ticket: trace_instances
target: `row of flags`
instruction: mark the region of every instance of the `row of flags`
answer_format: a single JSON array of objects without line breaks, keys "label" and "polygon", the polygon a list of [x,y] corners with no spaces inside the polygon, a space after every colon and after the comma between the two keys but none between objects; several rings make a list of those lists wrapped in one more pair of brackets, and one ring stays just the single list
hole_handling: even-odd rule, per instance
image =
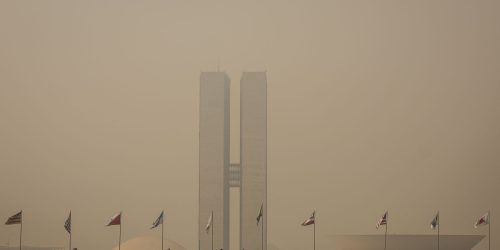
[{"label": "row of flags", "polygon": [[[8,218],[5,224],[7,225],[20,224],[22,221],[22,210]],[[490,212],[487,212],[482,216],[478,219],[474,225],[475,228],[489,224]],[[112,216],[107,226],[121,225],[121,217],[122,213],[120,212]],[[153,223],[150,229],[153,229],[163,224],[164,216],[163,210],[161,213]],[[386,225],[388,221],[388,211],[386,211],[376,224],[376,229],[383,225]],[[306,226],[310,225],[315,224],[315,210],[312,214],[308,219],[301,223],[302,226]],[[431,229],[436,229],[439,224],[439,211],[431,222],[430,225]],[[65,222],[64,225],[65,230],[69,233],[71,233],[71,211],[68,217]],[[257,218],[256,218],[258,226],[263,216],[263,205],[261,205]],[[208,232],[212,226],[213,214],[209,218],[205,230]]]},{"label": "row of flags", "polygon": [[[489,217],[490,219],[490,213],[488,210],[488,212],[478,219],[474,225],[475,229],[476,228],[480,226],[488,225],[490,222]],[[388,211],[386,211],[376,224],[376,229],[380,229],[378,228],[383,225],[387,225],[388,221]],[[432,220],[430,224],[431,229],[436,229],[439,225],[439,211]]]},{"label": "row of flags", "polygon": [[[312,215],[301,224],[302,226],[306,226],[310,225],[315,224],[315,211],[313,211]],[[212,226],[213,222],[213,212],[209,217],[206,225],[205,228],[206,233],[208,233],[210,230]],[[256,218],[257,224],[258,226],[261,221],[263,217],[263,205],[260,206],[259,212]]]},{"label": "row of flags", "polygon": [[[207,233],[209,232],[211,227],[212,227],[213,219],[213,212],[209,217],[208,221],[205,227],[206,234]],[[258,226],[263,217],[263,204],[261,204],[257,217],[256,216],[257,226]]]},{"label": "row of flags", "polygon": [[[13,215],[8,218],[5,224],[7,225],[20,224],[22,223],[22,211],[21,211]],[[490,224],[490,211],[481,216],[474,225],[475,228],[486,225]],[[121,225],[121,217],[122,213],[120,212],[111,217],[110,221],[106,226]],[[153,229],[163,224],[164,216],[163,210],[161,213],[153,223],[150,229]],[[388,219],[388,211],[386,211],[376,224],[376,229],[383,225],[387,225]],[[308,219],[301,223],[302,226],[306,226],[310,225],[315,224],[315,210],[312,214]],[[436,229],[439,224],[439,211],[431,222],[430,225],[431,229]],[[68,217],[65,222],[64,225],[65,230],[69,233],[71,233],[71,211]],[[263,205],[261,205],[257,218],[257,224],[258,226],[263,216]],[[205,230],[208,232],[212,226],[213,214],[209,218]]]},{"label": "row of flags", "polygon": [[[387,248],[387,235],[388,215],[388,211],[386,211],[383,215],[378,221],[376,227],[378,230],[381,226],[385,225],[384,246],[384,250],[388,249]],[[437,250],[441,249],[440,248],[440,236],[439,227],[440,223],[439,210],[430,223],[430,226],[432,230],[438,229],[437,232]],[[478,226],[490,225],[490,213],[489,211],[486,213],[478,219],[474,225],[475,228],[480,227]],[[491,249],[491,241],[490,228],[488,231],[488,249]]]},{"label": "row of flags", "polygon": [[[120,232],[119,247],[121,242],[121,223],[122,211],[112,216],[109,222],[106,226],[120,225]],[[5,224],[7,225],[20,224],[22,225],[22,211],[21,211],[13,215],[8,218]],[[490,213],[489,211],[479,218],[474,225],[475,228],[486,225],[490,225]],[[379,229],[382,225],[387,227],[388,221],[388,211],[386,211],[378,221],[375,228]],[[164,220],[164,212],[163,210],[157,218],[152,224],[151,229],[153,229],[163,224]],[[315,215],[316,214],[314,210],[310,217],[301,223],[302,226],[316,225]],[[64,228],[71,236],[72,216],[70,211],[69,215],[64,224]],[[431,229],[439,228],[439,211],[436,215],[432,220],[430,224]],[[262,203],[256,218],[257,226],[258,226],[264,216],[263,211],[263,205]],[[208,220],[205,230],[208,234],[213,225],[213,211]],[[162,231],[162,250],[163,248],[163,229]],[[71,248],[71,237],[70,239],[70,250]]]},{"label": "row of flags", "polygon": [[[214,246],[214,241],[213,236],[214,238],[213,222],[214,218],[212,217],[214,216],[213,211],[212,211],[208,219],[207,223],[205,227],[205,232],[208,234],[211,230],[212,234],[212,238],[211,242],[212,246],[212,250],[213,250]],[[257,225],[258,227],[260,223],[262,226],[262,239],[261,237],[262,245],[262,250],[264,247],[264,227],[263,229],[264,223],[261,223],[262,220],[264,215],[263,206],[263,202],[260,207],[259,211],[256,218]]]},{"label": "row of flags", "polygon": [[[213,220],[213,213],[209,216],[208,221],[205,227],[206,234],[207,233],[210,231],[210,230],[212,226]],[[261,204],[257,217],[256,216],[257,226],[258,226],[263,217],[263,204]]]},{"label": "row of flags", "polygon": [[[5,225],[21,224],[22,222],[22,211],[19,212],[9,217],[5,223]],[[120,212],[111,217],[110,222],[105,226],[120,225],[121,223],[121,217],[122,213]],[[164,212],[162,211],[158,218],[153,222],[151,229],[155,228],[162,224],[163,222]],[[64,225],[65,230],[69,233],[71,233],[71,212],[70,212],[68,217],[65,222]]]},{"label": "row of flags", "polygon": [[[23,211],[21,211],[9,217],[5,223],[7,225],[21,224],[20,235],[20,250],[22,246],[21,242],[22,236],[22,219]],[[120,250],[121,240],[121,222],[122,212],[120,212],[111,217],[110,221],[106,226],[120,225],[120,229],[119,248]],[[69,246],[70,244],[69,250],[71,248],[72,220],[72,215],[70,210],[69,215],[64,223],[64,228],[70,236],[69,241]],[[163,225],[164,217],[164,212],[162,211],[158,218],[152,223],[151,230],[159,226],[159,225]],[[163,248],[163,229],[162,227],[162,250]]]}]

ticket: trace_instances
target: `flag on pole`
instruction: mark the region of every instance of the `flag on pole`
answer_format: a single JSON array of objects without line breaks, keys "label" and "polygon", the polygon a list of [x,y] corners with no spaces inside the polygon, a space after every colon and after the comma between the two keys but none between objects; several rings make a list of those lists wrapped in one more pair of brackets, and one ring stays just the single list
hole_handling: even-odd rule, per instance
[{"label": "flag on pole", "polygon": [[436,229],[440,222],[439,221],[439,211],[431,222],[430,224],[431,228],[432,229]]},{"label": "flag on pole", "polygon": [[163,224],[163,222],[164,212],[162,211],[158,218],[153,222],[151,229],[155,228],[162,224]]},{"label": "flag on pole", "polygon": [[313,211],[312,215],[300,225],[305,226],[306,226],[310,225],[315,224],[315,211]]},{"label": "flag on pole", "polygon": [[206,233],[208,233],[212,225],[212,215],[210,215],[208,222],[205,228]]},{"label": "flag on pole", "polygon": [[71,234],[71,212],[70,212],[68,217],[66,221],[65,222],[64,227],[69,234]]},{"label": "flag on pole", "polygon": [[22,211],[19,212],[12,216],[8,218],[8,219],[5,224],[7,225],[20,224],[21,224],[22,220]]},{"label": "flag on pole", "polygon": [[122,213],[121,212],[116,214],[110,219],[110,222],[106,225],[108,226],[117,225],[121,225],[121,215]]},{"label": "flag on pole", "polygon": [[259,213],[256,219],[257,221],[257,225],[259,225],[259,223],[263,216],[263,205],[262,203],[259,211]]},{"label": "flag on pole", "polygon": [[478,220],[475,224],[474,227],[476,228],[480,226],[488,225],[489,223],[489,212],[488,212],[485,214],[480,218]]},{"label": "flag on pole", "polygon": [[387,210],[384,214],[379,220],[376,226],[376,230],[377,229],[381,226],[383,225],[387,225],[388,217],[388,212]]}]

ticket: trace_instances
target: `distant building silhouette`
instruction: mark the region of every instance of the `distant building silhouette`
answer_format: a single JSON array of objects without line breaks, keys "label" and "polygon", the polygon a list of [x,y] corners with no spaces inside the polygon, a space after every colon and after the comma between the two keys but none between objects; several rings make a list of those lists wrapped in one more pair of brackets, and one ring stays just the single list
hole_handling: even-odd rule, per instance
[{"label": "distant building silhouette", "polygon": [[212,250],[212,234],[206,232],[206,224],[213,211],[213,218],[210,230],[213,230],[213,250],[222,248],[227,249],[229,248],[229,161],[229,117],[230,113],[229,106],[229,95],[230,81],[228,76],[222,72],[203,72],[200,77],[199,139],[199,234],[200,250]]},{"label": "distant building silhouette", "polygon": [[[267,233],[267,80],[265,72],[244,72],[241,78],[240,89],[240,163],[229,164],[230,142],[230,78],[223,72],[203,72],[200,76],[199,163],[199,250],[212,250],[212,235],[206,231],[207,223],[213,211],[212,225],[209,230],[213,230],[213,249],[229,249],[229,188],[240,188],[240,249],[253,250],[267,249]],[[263,216],[258,227],[256,219],[261,205],[263,209]]]}]

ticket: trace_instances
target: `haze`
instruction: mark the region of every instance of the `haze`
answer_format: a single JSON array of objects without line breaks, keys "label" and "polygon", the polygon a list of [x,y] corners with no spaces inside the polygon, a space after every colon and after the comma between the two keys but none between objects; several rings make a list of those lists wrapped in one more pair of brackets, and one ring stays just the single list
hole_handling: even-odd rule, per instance
[{"label": "haze", "polygon": [[[423,0],[413,1],[108,1],[5,1],[0,4],[0,221],[24,209],[24,243],[31,245],[67,245],[67,237],[63,225],[69,210],[73,211],[73,245],[81,249],[109,250],[117,244],[117,228],[103,227],[114,213],[123,210],[123,239],[145,232],[162,209],[166,212],[166,236],[189,249],[197,249],[198,173],[198,131],[199,75],[201,71],[216,71],[218,66],[231,77],[231,146],[239,146],[239,78],[242,71],[268,71],[268,178],[269,243],[281,249],[311,249],[312,231],[299,225],[315,208],[317,212],[317,249],[334,249],[330,234],[377,234],[375,223],[387,209],[390,213],[390,233],[431,234],[429,224],[436,211],[440,209],[442,234],[486,234],[487,230],[473,228],[474,221],[491,207],[493,248],[500,246],[496,218],[500,218],[499,178],[500,174],[500,1]],[[17,226],[0,226],[0,245],[19,242]],[[237,163],[240,149],[232,147],[231,160]],[[485,240],[475,249],[484,250],[488,246]],[[234,236],[231,243],[232,250],[239,248]]]}]

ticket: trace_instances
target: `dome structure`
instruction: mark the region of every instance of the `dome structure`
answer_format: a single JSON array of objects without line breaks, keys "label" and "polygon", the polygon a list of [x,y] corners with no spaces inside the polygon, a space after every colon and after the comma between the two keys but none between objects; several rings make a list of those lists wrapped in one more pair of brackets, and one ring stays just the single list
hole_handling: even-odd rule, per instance
[{"label": "dome structure", "polygon": [[267,250],[280,250],[280,248],[276,246],[276,245],[272,243],[268,243],[267,246]]},{"label": "dome structure", "polygon": [[[161,237],[157,235],[150,233],[152,234],[146,234],[135,237],[127,240],[121,243],[121,250],[160,250],[162,242],[161,241]],[[173,250],[187,250],[183,246],[169,239],[164,239],[164,250],[168,249]],[[118,245],[112,249],[114,250],[118,250]]]},{"label": "dome structure", "polygon": [[[437,250],[437,235],[391,235],[387,235],[387,250]],[[338,235],[333,237],[333,239],[339,248],[343,250],[384,250],[384,235]],[[440,235],[440,250],[470,250],[480,242],[485,236],[483,235]]]}]

